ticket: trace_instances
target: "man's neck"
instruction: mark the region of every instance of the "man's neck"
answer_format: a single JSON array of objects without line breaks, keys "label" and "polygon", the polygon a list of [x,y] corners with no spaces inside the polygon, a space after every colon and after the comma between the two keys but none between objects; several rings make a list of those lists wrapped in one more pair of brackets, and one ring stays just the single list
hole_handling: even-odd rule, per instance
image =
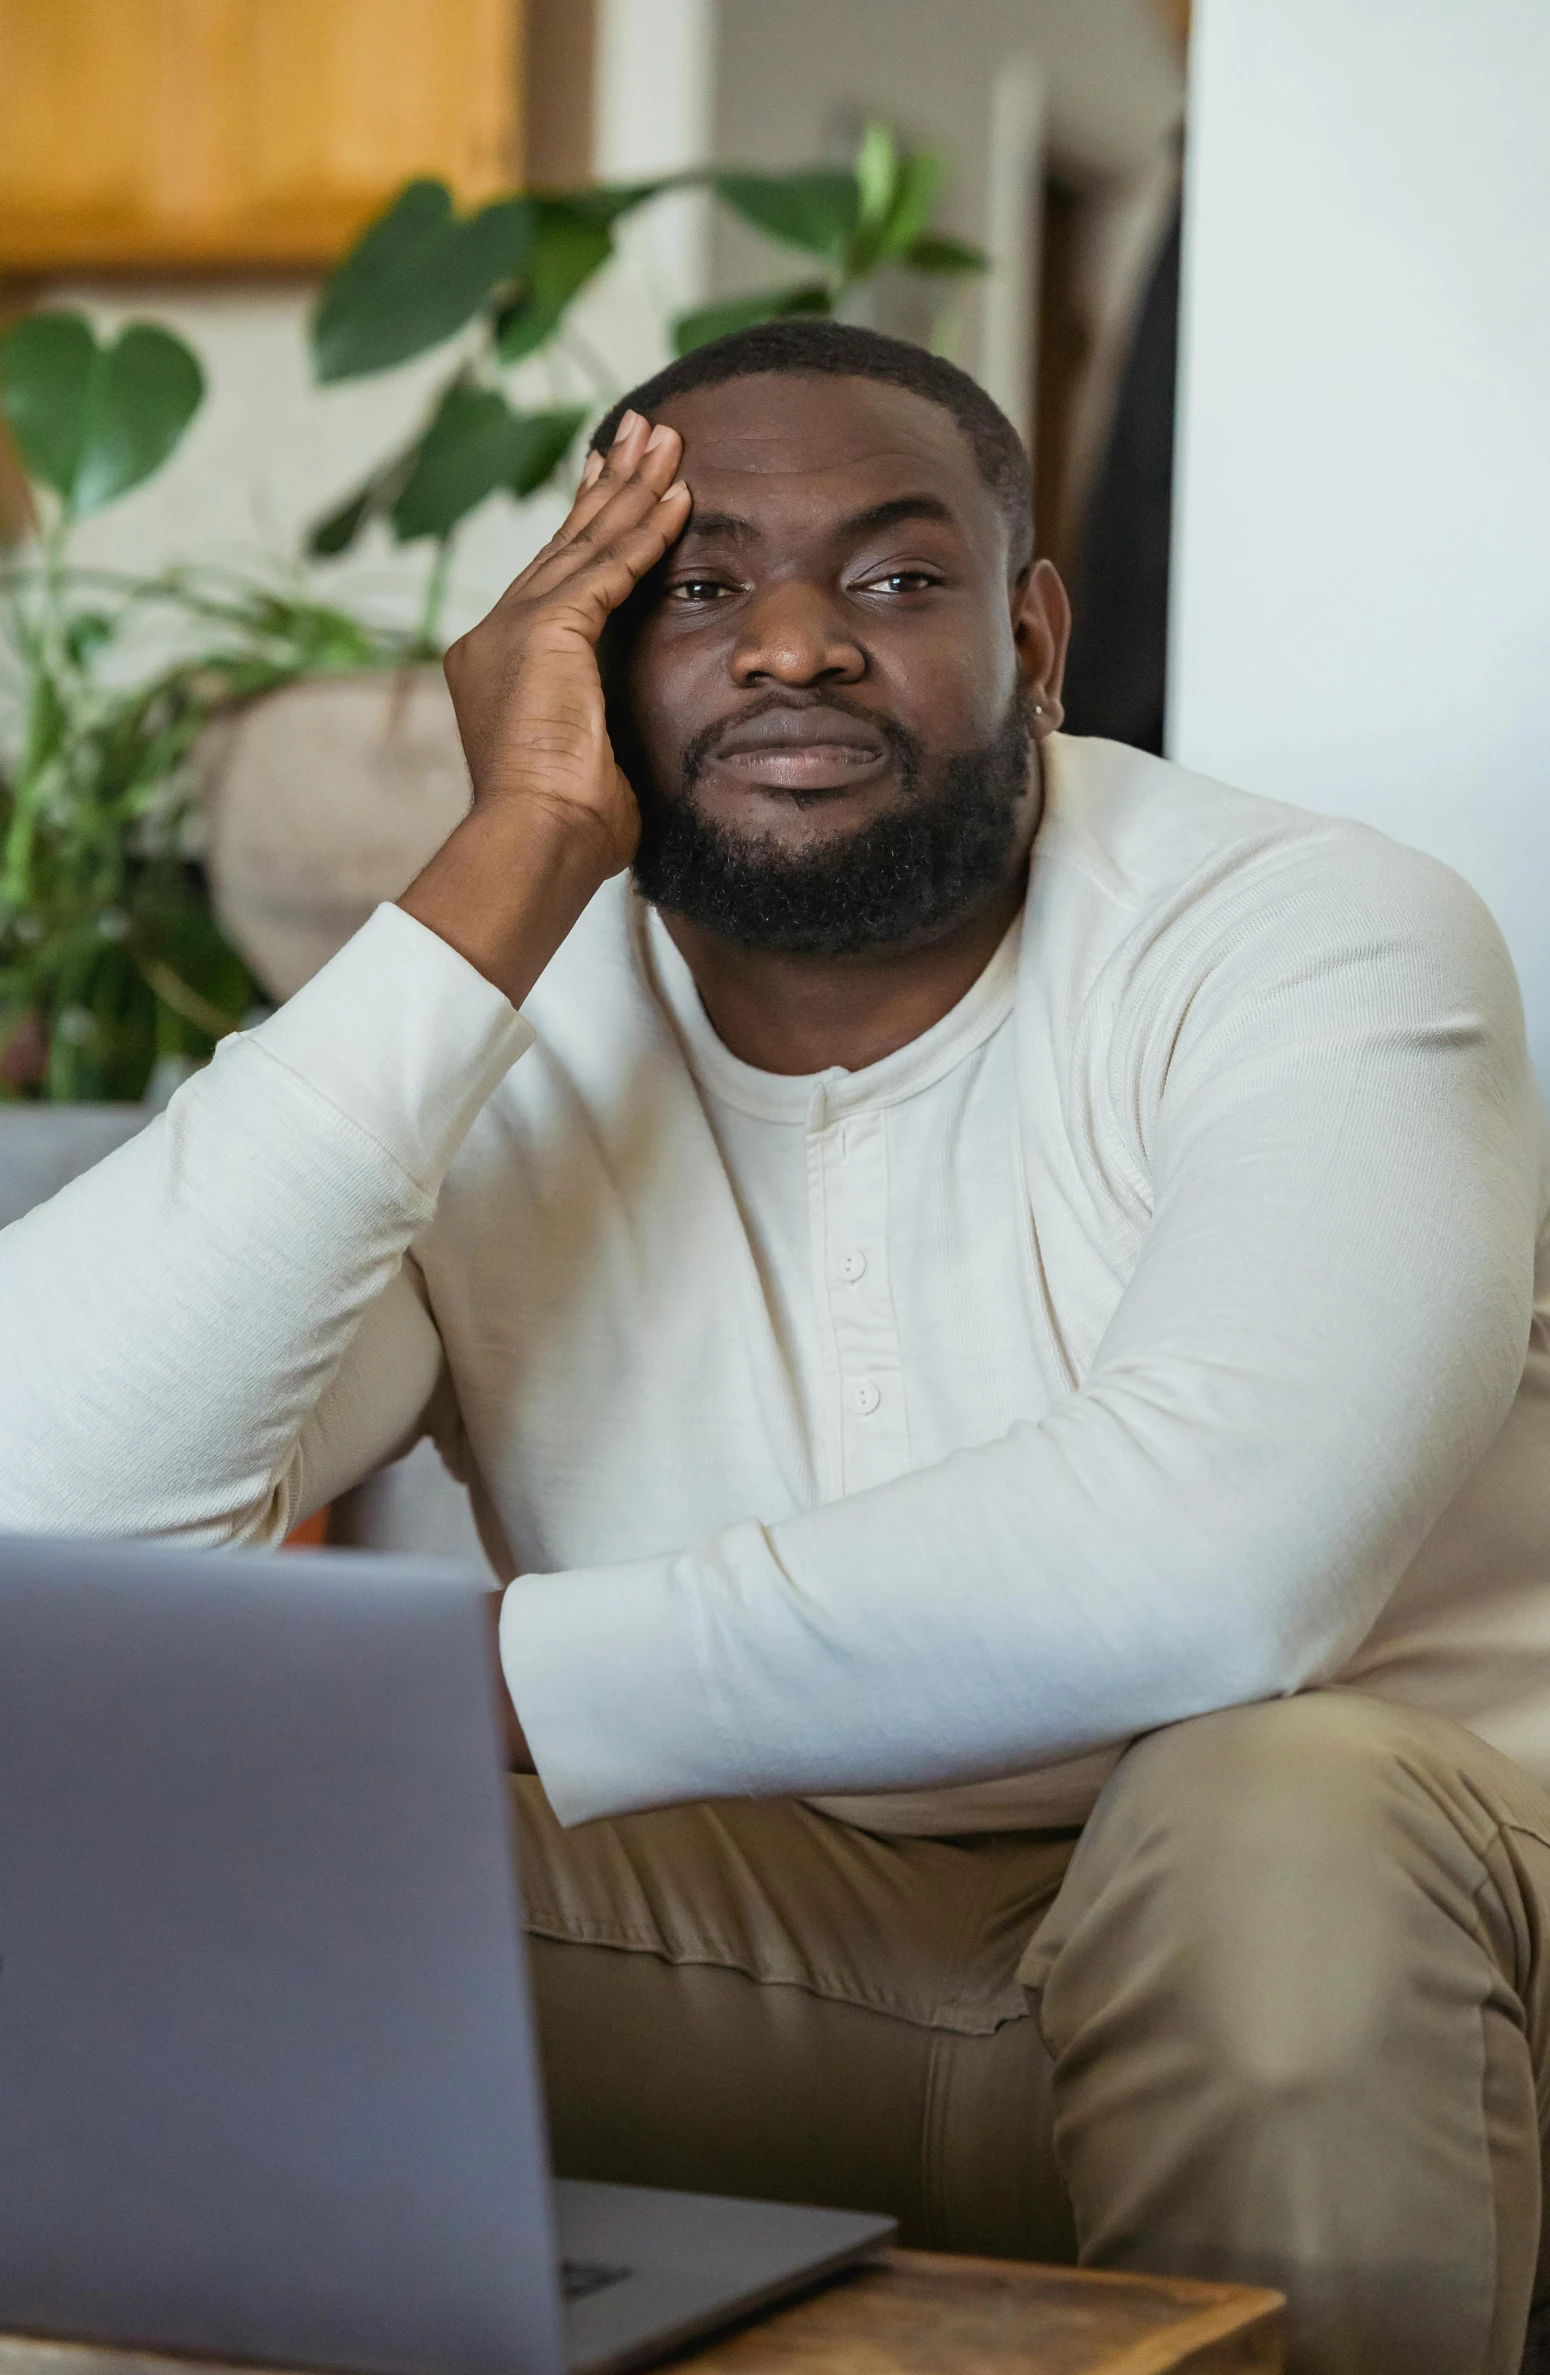
[{"label": "man's neck", "polygon": [[881,1060],[929,1030],[965,996],[994,954],[1023,904],[1027,868],[1020,864],[1016,878],[991,904],[928,945],[835,958],[742,948],[679,916],[664,911],[662,921],[689,967],[705,1010],[718,1036],[734,1056],[757,1069],[783,1075],[806,1075],[837,1066],[856,1071]]}]

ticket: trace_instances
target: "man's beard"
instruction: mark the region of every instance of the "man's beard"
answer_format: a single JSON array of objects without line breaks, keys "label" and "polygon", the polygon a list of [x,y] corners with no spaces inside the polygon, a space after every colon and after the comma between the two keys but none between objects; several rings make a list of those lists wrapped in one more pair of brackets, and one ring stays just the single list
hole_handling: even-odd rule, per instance
[{"label": "man's beard", "polygon": [[637,753],[630,771],[642,812],[642,833],[633,868],[635,883],[646,899],[740,946],[832,957],[929,941],[987,903],[1010,876],[1022,800],[1028,794],[1031,742],[1026,698],[1019,694],[988,744],[950,755],[927,786],[922,747],[898,722],[866,714],[893,752],[902,796],[899,805],[809,854],[789,857],[767,836],[739,836],[698,811],[693,792],[722,728],[710,729],[685,752],[682,792],[669,801],[655,788]]}]

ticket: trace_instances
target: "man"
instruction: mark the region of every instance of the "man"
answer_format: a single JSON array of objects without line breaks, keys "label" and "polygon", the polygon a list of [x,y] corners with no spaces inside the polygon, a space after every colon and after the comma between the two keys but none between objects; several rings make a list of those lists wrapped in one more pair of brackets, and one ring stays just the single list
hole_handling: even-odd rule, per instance
[{"label": "man", "polygon": [[1058,736],[1067,608],[1053,570],[1030,557],[1027,463],[1006,421],[962,373],[870,333],[805,322],[750,331],[674,365],[603,426],[567,524],[448,660],[476,801],[432,864],[275,1018],[226,1048],[140,1139],[0,1239],[0,1295],[15,1353],[0,1389],[0,1519],[11,1526],[266,1542],[429,1428],[468,1481],[507,1590],[501,1613],[526,1889],[561,2169],[897,2208],[916,2240],[1282,2284],[1301,2371],[1515,2369],[1542,2251],[1539,2111],[1550,2070],[1550,1617],[1542,1130],[1509,963],[1478,903],[1444,870],[1367,832],[1254,800],[1119,747]]}]

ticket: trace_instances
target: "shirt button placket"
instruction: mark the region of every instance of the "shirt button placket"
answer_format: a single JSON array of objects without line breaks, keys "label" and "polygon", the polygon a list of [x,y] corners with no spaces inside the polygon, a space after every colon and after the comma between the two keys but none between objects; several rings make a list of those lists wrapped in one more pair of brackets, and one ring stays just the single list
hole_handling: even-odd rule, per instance
[{"label": "shirt button placket", "polygon": [[845,1491],[863,1489],[904,1471],[909,1465],[903,1401],[897,1387],[899,1360],[886,1260],[889,1188],[885,1115],[876,1110],[850,1115],[826,1147],[827,1301],[838,1368],[839,1410]]}]

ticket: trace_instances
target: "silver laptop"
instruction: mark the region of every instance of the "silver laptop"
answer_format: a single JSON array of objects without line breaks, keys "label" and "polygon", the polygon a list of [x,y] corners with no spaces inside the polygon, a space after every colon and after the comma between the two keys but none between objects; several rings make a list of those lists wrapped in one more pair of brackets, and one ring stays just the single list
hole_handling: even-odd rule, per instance
[{"label": "silver laptop", "polygon": [[855,2261],[893,2232],[881,2217],[550,2180],[480,1585],[447,1567],[347,1554],[275,1557],[0,1540],[0,2331],[140,2344],[213,2357],[394,2375],[554,2375],[632,2368]]}]

